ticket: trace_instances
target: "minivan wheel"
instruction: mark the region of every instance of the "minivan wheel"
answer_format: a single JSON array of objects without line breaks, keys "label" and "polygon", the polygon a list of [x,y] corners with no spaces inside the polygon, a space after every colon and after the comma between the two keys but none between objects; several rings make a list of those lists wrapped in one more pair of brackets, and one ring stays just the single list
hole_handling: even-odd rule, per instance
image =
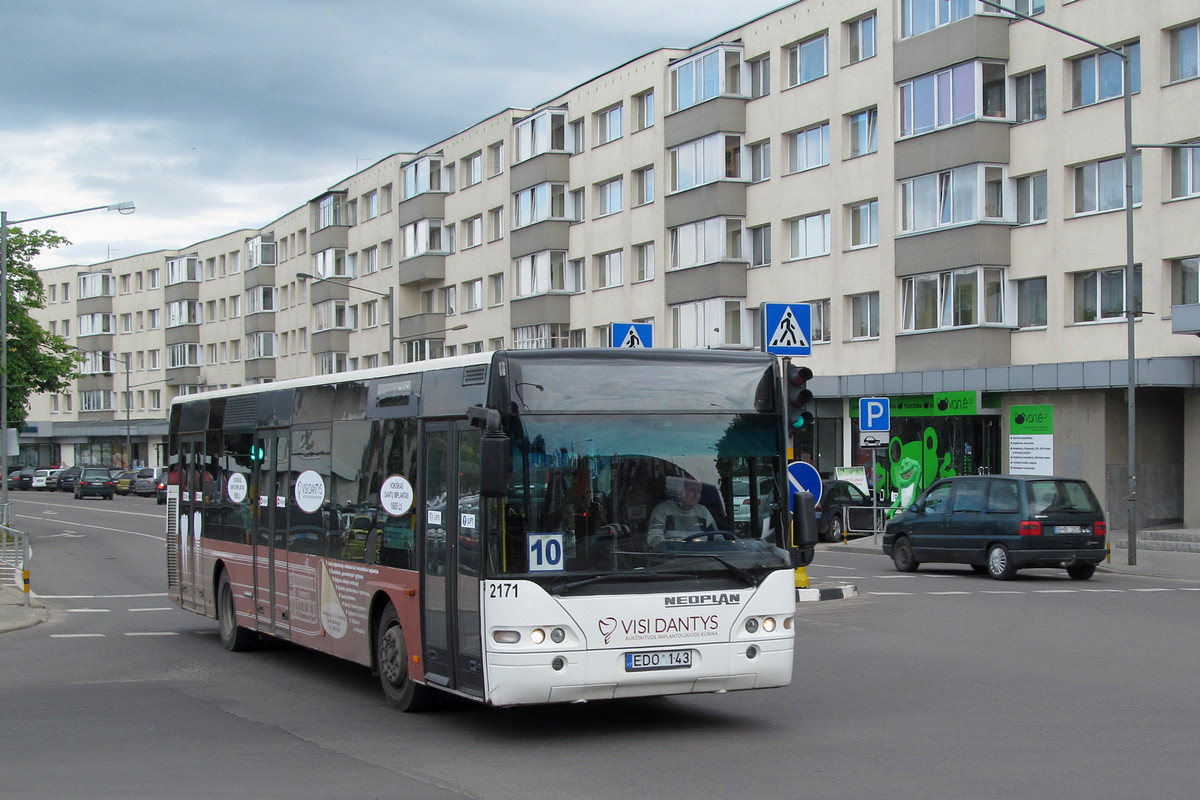
[{"label": "minivan wheel", "polygon": [[906,537],[898,537],[893,546],[892,557],[897,570],[903,572],[914,572],[919,568],[919,563],[916,559],[910,540]]},{"label": "minivan wheel", "polygon": [[993,544],[989,549],[987,555],[987,572],[990,577],[997,580],[1008,580],[1012,578],[1015,572],[1007,548],[1001,544]]},{"label": "minivan wheel", "polygon": [[831,543],[836,543],[842,541],[844,536],[842,521],[839,516],[835,516],[831,519],[827,535],[827,541]]},{"label": "minivan wheel", "polygon": [[1096,569],[1096,565],[1091,563],[1081,563],[1070,564],[1066,569],[1070,578],[1077,580],[1086,580],[1091,578],[1094,574]]}]

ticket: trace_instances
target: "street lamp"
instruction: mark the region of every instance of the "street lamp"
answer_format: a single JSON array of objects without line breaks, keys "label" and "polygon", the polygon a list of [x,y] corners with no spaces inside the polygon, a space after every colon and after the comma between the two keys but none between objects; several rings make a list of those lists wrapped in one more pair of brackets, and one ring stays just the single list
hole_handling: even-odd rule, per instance
[{"label": "street lamp", "polygon": [[99,210],[116,211],[122,214],[133,214],[136,206],[130,201],[123,202],[37,216],[19,220],[9,220],[6,211],[0,211],[0,470],[3,480],[0,490],[0,522],[7,525],[9,508],[8,477],[8,321],[7,307],[8,303],[7,280],[8,275],[7,254],[8,224],[14,225]]},{"label": "street lamp", "polygon": [[1137,562],[1136,437],[1136,396],[1135,317],[1133,280],[1134,274],[1133,160],[1134,150],[1132,131],[1132,67],[1130,55],[1122,50],[1097,42],[991,0],[978,0],[982,4],[1049,29],[1116,56],[1122,60],[1123,83],[1125,203],[1124,211],[1126,242],[1125,291],[1125,310],[1127,325],[1127,469],[1128,483],[1127,512],[1128,516],[1127,549],[1128,564],[1133,567]]},{"label": "street lamp", "polygon": [[321,277],[308,273],[298,272],[295,277],[302,282],[309,280],[320,282],[328,282],[387,298],[387,321],[389,345],[389,361],[391,366],[396,363],[395,352],[395,343],[397,338],[394,334],[394,289],[389,286],[386,293],[352,284]]}]

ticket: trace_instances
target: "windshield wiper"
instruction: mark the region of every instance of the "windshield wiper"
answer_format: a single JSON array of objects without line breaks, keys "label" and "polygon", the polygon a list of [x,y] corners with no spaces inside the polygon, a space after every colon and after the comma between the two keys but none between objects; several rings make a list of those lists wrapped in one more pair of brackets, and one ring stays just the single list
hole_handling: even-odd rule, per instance
[{"label": "windshield wiper", "polygon": [[724,566],[734,576],[753,586],[759,585],[760,580],[752,573],[745,569],[736,565],[719,555],[705,552],[691,552],[675,551],[661,554],[670,558],[698,557],[711,558]]},{"label": "windshield wiper", "polygon": [[563,582],[561,578],[551,582],[549,589],[552,594],[564,594],[582,586],[603,580],[613,579],[622,580],[634,580],[638,581],[695,579],[695,575],[685,573],[669,572],[662,572],[655,570],[638,569],[630,571],[614,571],[595,574],[569,581]]}]

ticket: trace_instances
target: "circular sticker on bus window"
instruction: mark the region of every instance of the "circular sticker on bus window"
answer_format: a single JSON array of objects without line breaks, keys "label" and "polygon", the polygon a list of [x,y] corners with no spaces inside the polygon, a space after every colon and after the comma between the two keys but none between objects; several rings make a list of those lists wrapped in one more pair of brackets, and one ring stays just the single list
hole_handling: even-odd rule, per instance
[{"label": "circular sticker on bus window", "polygon": [[240,473],[234,473],[229,476],[227,483],[227,494],[231,502],[239,504],[245,501],[248,491],[248,484],[244,475]]},{"label": "circular sticker on bus window", "polygon": [[298,507],[306,513],[312,513],[319,510],[325,498],[325,484],[320,474],[312,470],[306,470],[297,477],[294,492],[294,497]]},{"label": "circular sticker on bus window", "polygon": [[413,506],[414,494],[412,485],[406,478],[400,475],[390,475],[383,483],[380,490],[380,499],[381,507],[391,516],[397,517],[407,515]]}]

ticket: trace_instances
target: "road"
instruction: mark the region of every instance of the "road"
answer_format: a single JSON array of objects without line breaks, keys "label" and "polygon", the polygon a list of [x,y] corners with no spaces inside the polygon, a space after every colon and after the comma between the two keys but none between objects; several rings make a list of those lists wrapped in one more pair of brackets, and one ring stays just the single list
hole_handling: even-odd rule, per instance
[{"label": "road", "polygon": [[1195,679],[1200,647],[1194,630],[1200,583],[1104,574],[1080,583],[1052,571],[1029,571],[1001,584],[954,567],[900,576],[882,555],[822,552],[810,572],[818,579],[848,580],[863,593],[855,599],[799,604],[797,679],[790,688],[762,692],[504,710],[457,702],[430,714],[402,715],[385,706],[375,680],[362,668],[282,644],[239,655],[222,650],[214,622],[171,607],[164,594],[161,508],[151,498],[75,501],[68,495],[16,494],[14,523],[34,536],[33,589],[52,610],[50,622],[0,637],[0,718],[6,721],[0,765],[0,796],[52,798],[305,798],[344,797],[553,799],[903,798],[1193,798],[1197,778],[1195,721],[1200,715]]}]

